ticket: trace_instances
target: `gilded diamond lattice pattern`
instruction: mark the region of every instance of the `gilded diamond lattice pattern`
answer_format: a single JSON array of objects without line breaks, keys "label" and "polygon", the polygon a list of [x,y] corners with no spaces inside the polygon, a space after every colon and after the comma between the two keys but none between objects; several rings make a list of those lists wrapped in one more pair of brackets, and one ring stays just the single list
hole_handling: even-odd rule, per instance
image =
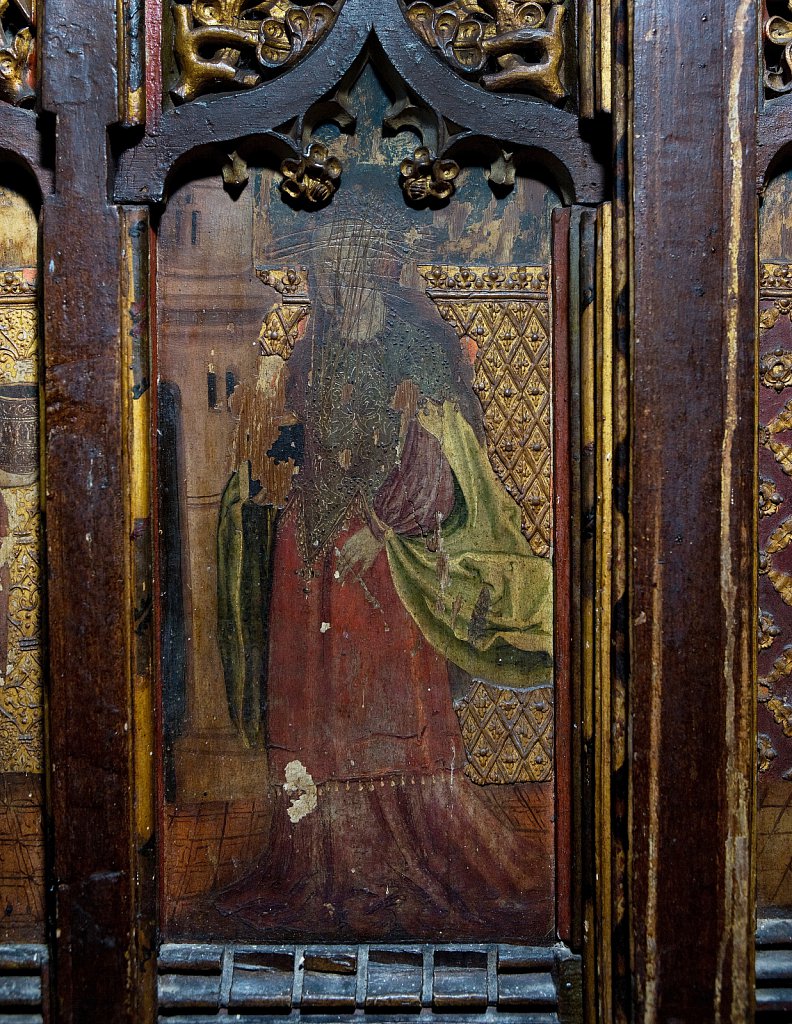
[{"label": "gilded diamond lattice pattern", "polygon": [[9,522],[9,535],[4,544],[9,576],[9,587],[7,599],[7,644],[6,663],[0,676],[0,771],[38,772],[42,770],[43,715],[42,674],[40,631],[41,608],[39,551],[40,547],[40,525],[38,483],[25,487],[3,488],[1,494],[6,506]]},{"label": "gilded diamond lattice pattern", "polygon": [[546,781],[551,777],[553,762],[553,693],[550,685],[523,690],[508,689],[476,680],[470,694],[455,705],[467,755],[467,763],[463,772],[478,785]]},{"label": "gilded diamond lattice pattern", "polygon": [[0,772],[38,772],[42,771],[43,716],[40,567],[41,526],[38,477],[39,437],[37,384],[39,339],[35,267],[24,267],[0,272],[0,491],[0,608],[5,617],[5,649],[0,649]]},{"label": "gilded diamond lattice pattern", "polygon": [[418,268],[443,319],[450,323],[467,349],[474,353],[474,387],[482,406],[490,462],[505,488],[521,509],[523,529],[536,555],[549,556],[552,542],[552,388],[549,278],[544,268],[522,267],[450,267],[426,266]]}]

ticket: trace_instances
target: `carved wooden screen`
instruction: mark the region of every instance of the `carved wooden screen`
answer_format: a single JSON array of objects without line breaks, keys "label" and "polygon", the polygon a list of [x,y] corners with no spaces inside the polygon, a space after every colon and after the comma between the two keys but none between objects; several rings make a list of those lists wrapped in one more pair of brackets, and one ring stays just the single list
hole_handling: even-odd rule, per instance
[{"label": "carved wooden screen", "polygon": [[580,745],[580,725],[605,765],[593,702],[604,699],[596,644],[609,632],[606,601],[594,611],[593,591],[607,570],[607,550],[584,536],[585,511],[610,471],[611,431],[594,432],[612,376],[605,336],[611,228],[602,169],[578,130],[581,111],[602,105],[587,9],[566,3],[377,5],[350,0],[329,4],[172,3],[147,26],[164,44],[149,50],[147,142],[121,164],[115,198],[124,204],[126,326],[137,621],[138,765],[154,771],[138,815],[139,838],[158,837],[144,856],[158,886],[156,929],[159,1017],[333,1013],[452,1019],[461,1012],[510,1019],[574,1019],[583,1010],[583,926],[593,924],[595,843],[607,857],[610,839],[584,825],[579,775],[594,752]]},{"label": "carved wooden screen", "polygon": [[[0,1019],[17,1022],[269,1020],[734,1021],[750,1017],[754,993],[762,1020],[789,1016],[787,540],[789,234],[789,2],[640,0],[0,0]],[[753,592],[757,532],[761,542],[758,711]],[[764,182],[760,275],[756,275],[756,179]],[[755,389],[760,393],[760,509],[756,513]],[[752,833],[756,738],[759,742],[756,867]]]}]

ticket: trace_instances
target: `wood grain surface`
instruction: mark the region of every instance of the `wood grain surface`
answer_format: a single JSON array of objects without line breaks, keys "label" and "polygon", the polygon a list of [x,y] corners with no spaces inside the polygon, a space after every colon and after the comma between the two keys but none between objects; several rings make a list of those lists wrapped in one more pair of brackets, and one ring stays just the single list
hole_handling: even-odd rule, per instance
[{"label": "wood grain surface", "polygon": [[630,685],[633,770],[632,894],[635,1014],[640,1021],[747,1021],[751,1003],[751,796],[753,784],[755,615],[753,589],[755,497],[755,428],[754,395],[756,200],[752,186],[757,76],[755,4],[728,0],[720,5],[635,3],[633,39],[633,171],[634,263],[632,515],[632,677]]}]

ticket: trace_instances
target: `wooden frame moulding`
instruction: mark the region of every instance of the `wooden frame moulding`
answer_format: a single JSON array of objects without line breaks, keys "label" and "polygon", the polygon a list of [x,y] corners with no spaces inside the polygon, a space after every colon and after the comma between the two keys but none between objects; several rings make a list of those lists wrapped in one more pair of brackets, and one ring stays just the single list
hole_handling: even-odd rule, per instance
[{"label": "wooden frame moulding", "polygon": [[[145,220],[141,208],[136,208],[134,204],[144,200],[157,203],[164,199],[169,169],[182,166],[192,150],[196,148],[205,155],[208,143],[216,150],[218,162],[224,159],[230,144],[245,122],[244,134],[249,137],[254,134],[263,133],[284,114],[278,94],[279,81],[267,87],[274,94],[268,107],[253,107],[251,95],[239,94],[232,97],[215,97],[195,108],[185,107],[163,113],[152,108],[157,107],[156,96],[160,94],[159,71],[161,63],[155,54],[149,57],[147,68],[147,107],[148,111],[147,142],[138,150],[132,150],[126,155],[122,155],[120,171],[116,186],[116,199],[122,203],[122,222],[128,227],[137,225],[143,237],[142,226]],[[574,297],[575,305],[570,307],[569,320],[574,322],[583,314],[591,344],[589,349],[592,359],[595,349],[601,350],[604,342],[606,352],[610,352],[609,340],[611,319],[609,311],[610,297],[606,287],[600,290],[595,302],[591,301],[590,287],[584,300],[579,284]],[[142,440],[143,435],[138,426],[138,414],[134,411],[137,403],[126,394],[124,398],[126,413],[125,443],[127,452],[126,473],[130,481],[140,480],[151,471],[149,454]],[[603,384],[608,388],[610,379],[607,372],[601,374],[599,384],[594,388],[594,377],[575,370],[586,378],[586,394],[591,396],[585,400],[591,443],[596,435],[594,416],[595,402],[599,402],[604,416],[610,418],[610,394],[596,398]],[[594,276],[596,260],[594,254],[594,221],[590,212],[580,209],[589,227],[581,232],[582,223],[579,213],[574,222],[576,231],[581,233],[576,244],[576,251],[588,248],[588,253],[583,259],[580,272],[576,265],[569,281],[577,279],[587,265]],[[586,156],[574,156],[573,164],[584,177],[573,183],[574,193],[589,201],[601,194],[602,186],[596,179],[595,165],[588,165]],[[465,95],[467,116],[471,117],[480,130],[494,130],[494,123],[486,113],[487,102],[498,107],[502,114],[504,108],[502,102],[492,97],[467,95],[464,89],[456,88]],[[151,835],[150,824],[157,818],[149,803],[150,795],[156,791],[156,783],[150,779],[138,787],[140,798],[150,810],[138,807],[137,831],[141,847]],[[309,83],[307,96],[315,98],[317,88],[314,84],[315,72],[292,72],[289,76],[291,109],[298,109],[303,82]],[[570,259],[567,253],[570,220],[568,209],[555,217],[555,254],[566,264]],[[610,493],[610,465],[606,453],[602,452],[598,464],[591,463],[588,478],[593,496],[598,480],[605,493]],[[148,765],[151,770],[155,759],[147,758],[151,737],[146,725],[134,729],[137,766],[145,772]],[[584,882],[580,864],[582,858],[588,859],[589,844],[594,838],[593,832],[583,838],[584,821],[576,820],[580,838],[576,840],[577,858],[576,876],[581,877],[578,885],[595,884],[595,872],[587,874],[588,882]],[[539,142],[546,137],[547,126],[542,121],[544,114],[557,121],[559,113],[550,108],[538,109],[533,105],[520,108],[520,119],[529,113],[535,128],[541,128]],[[600,709],[594,709],[587,697],[586,702],[590,708],[590,740],[598,744],[600,750],[607,746],[606,734],[609,730],[594,725],[600,722]],[[576,934],[580,942],[584,932],[581,920],[575,921],[569,910],[561,908],[559,920],[562,927],[562,934]],[[604,992],[610,982],[607,977],[591,984],[589,998],[592,1012],[599,1001],[606,1000]],[[138,930],[139,941],[138,956],[142,955],[144,947],[151,954],[154,935],[150,925],[144,925]],[[597,826],[598,841],[604,859],[601,868],[610,863],[611,856],[608,844],[609,829]],[[140,702],[137,713],[151,714],[147,703],[151,698],[151,682],[146,686],[141,678],[139,682]],[[149,294],[150,306],[150,322],[153,326],[155,307],[153,280],[155,270],[153,257],[156,235],[151,233],[149,253],[151,260],[152,289]],[[606,248],[599,260],[600,280],[609,263],[607,218],[604,222],[606,233],[600,235]],[[609,672],[602,659],[609,660],[610,640],[603,642],[597,659],[598,673]],[[366,20],[362,4],[350,4],[352,11],[349,21],[355,27]],[[572,146],[571,121],[567,121],[569,126],[555,145],[557,153],[559,145],[568,149]],[[131,339],[132,329],[128,325],[125,329],[125,365],[128,365],[130,348],[140,342]],[[571,296],[558,296],[561,303],[556,305],[557,322],[562,323],[566,317],[566,303]],[[409,83],[415,85],[419,81],[428,88],[429,84],[416,67],[409,69]],[[150,963],[152,970],[146,972],[145,1001],[152,998],[153,957]],[[593,686],[594,666],[592,661],[589,675],[575,675],[578,686],[585,686],[588,679]],[[591,558],[600,557],[599,552],[610,547],[601,539],[591,551]],[[131,326],[128,295],[122,312],[126,323]],[[579,527],[586,518],[586,511],[573,512]],[[570,748],[571,762],[581,767],[582,759]],[[143,856],[152,871],[154,867],[150,847]],[[126,256],[127,265],[125,272],[127,279],[132,274],[129,250]],[[580,650],[593,651],[592,644],[578,640]],[[596,934],[602,934],[599,943],[602,949],[608,929],[600,930],[598,925]],[[566,416],[565,410],[561,409],[559,422],[562,432]],[[392,25],[381,31],[387,38],[394,34]],[[589,574],[591,596],[595,591],[595,577]],[[520,133],[526,132],[527,139],[537,133],[528,131],[521,122]],[[580,697],[574,696],[573,707],[582,708]],[[563,493],[562,481],[557,477],[560,501]],[[575,791],[579,797],[583,794],[580,784],[575,782]],[[131,592],[140,590],[134,581],[128,584]],[[603,792],[607,791],[610,782],[602,777]],[[561,712],[559,726],[572,708]],[[155,2],[149,9],[156,15],[160,8]],[[590,616],[579,621],[588,621],[593,629],[595,620]],[[142,485],[131,489],[140,496],[143,492]],[[600,559],[601,571],[609,575],[609,570]],[[128,573],[134,574],[137,570],[129,561]],[[499,137],[503,137],[504,126],[502,121],[498,129]],[[561,544],[569,551],[568,539],[562,538]],[[138,516],[128,511],[128,516],[137,522]],[[585,433],[578,435],[582,444],[586,442]],[[563,828],[563,816],[559,816],[559,829]],[[610,535],[610,519],[604,533]],[[208,131],[208,120],[212,121],[213,131]],[[582,155],[581,143],[577,141],[578,153]],[[607,355],[605,365],[610,367],[610,355]],[[593,964],[595,956],[589,955],[589,961]],[[334,72],[336,77],[340,73],[336,65]],[[159,32],[158,25],[154,30],[155,38]],[[599,340],[595,346],[595,330]],[[128,634],[132,637],[132,630],[128,625]],[[571,899],[571,893],[567,890],[567,900]],[[405,73],[395,61],[401,74]],[[596,514],[593,506],[590,511],[592,515]],[[141,643],[139,635],[134,643]],[[557,465],[557,474],[563,470]],[[607,618],[604,628],[609,629]],[[567,467],[567,476],[572,468]],[[142,506],[138,511],[142,515]]]}]

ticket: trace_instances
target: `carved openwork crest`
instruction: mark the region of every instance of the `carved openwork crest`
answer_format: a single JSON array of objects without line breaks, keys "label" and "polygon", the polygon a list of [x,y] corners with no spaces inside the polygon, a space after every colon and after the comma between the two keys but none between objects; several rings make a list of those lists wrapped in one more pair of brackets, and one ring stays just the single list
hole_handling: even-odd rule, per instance
[{"label": "carved openwork crest", "polygon": [[765,70],[764,79],[767,90],[772,94],[786,93],[792,89],[792,3],[776,0],[769,0],[768,10],[771,15],[766,21],[764,26],[765,56]]},{"label": "carved openwork crest", "polygon": [[563,100],[567,94],[563,76],[566,4],[513,0],[453,0],[449,3],[441,0],[419,0],[405,5],[405,15],[416,33],[458,72],[473,77],[489,91],[526,91],[554,103]]},{"label": "carved openwork crest", "polygon": [[0,99],[15,105],[23,105],[33,100],[32,72],[35,45],[33,32],[34,16],[34,0],[0,0]]},{"label": "carved openwork crest", "polygon": [[314,44],[326,34],[336,18],[345,0],[333,0],[329,3],[310,3],[288,0],[195,0],[184,2],[172,3],[174,26],[174,45],[180,76],[171,94],[178,101],[188,101],[207,91],[253,87],[268,77],[291,66]]}]

